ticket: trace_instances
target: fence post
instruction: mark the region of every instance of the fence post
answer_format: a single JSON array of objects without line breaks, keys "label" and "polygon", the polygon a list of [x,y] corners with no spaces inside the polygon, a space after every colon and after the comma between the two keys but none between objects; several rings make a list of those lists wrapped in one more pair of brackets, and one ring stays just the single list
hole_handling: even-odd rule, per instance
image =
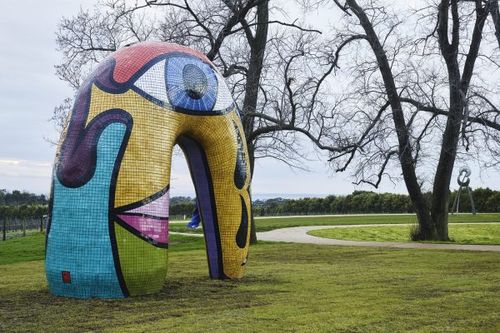
[{"label": "fence post", "polygon": [[42,234],[43,230],[43,215],[41,215],[40,220],[40,231]]},{"label": "fence post", "polygon": [[6,217],[3,217],[3,221],[2,225],[3,223],[2,234],[2,240],[5,241],[6,239],[6,219],[7,221]]},{"label": "fence post", "polygon": [[26,219],[23,218],[22,220],[22,224],[23,236],[24,238],[26,235]]}]

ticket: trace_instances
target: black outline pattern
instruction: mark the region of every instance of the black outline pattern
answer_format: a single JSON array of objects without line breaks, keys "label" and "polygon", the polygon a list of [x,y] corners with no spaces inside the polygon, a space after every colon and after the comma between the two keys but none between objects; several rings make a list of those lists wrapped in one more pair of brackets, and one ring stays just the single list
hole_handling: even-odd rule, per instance
[{"label": "black outline pattern", "polygon": [[236,187],[240,190],[244,188],[248,176],[247,173],[247,166],[244,146],[243,143],[239,128],[233,119],[232,122],[236,135],[237,149],[235,170],[234,171],[234,183]]},{"label": "black outline pattern", "polygon": [[130,116],[130,125],[126,127],[126,130],[118,153],[115,162],[110,182],[110,188],[108,208],[108,225],[113,256],[116,274],[124,297],[128,297],[130,294],[125,281],[121,267],[114,223],[114,217],[111,208],[114,207],[117,180],[122,160],[126,150],[133,126],[133,120]]},{"label": "black outline pattern", "polygon": [[236,243],[239,248],[243,249],[246,247],[248,239],[248,225],[249,227],[248,220],[248,215],[246,203],[243,197],[240,195],[242,210],[241,213],[241,221],[236,236]]},{"label": "black outline pattern", "polygon": [[170,188],[170,184],[166,186],[166,187],[152,195],[139,201],[123,206],[116,208],[110,208],[110,215],[113,215],[115,222],[130,232],[135,236],[157,247],[164,248],[168,248],[168,243],[161,243],[146,235],[131,226],[118,216],[119,214],[126,215],[137,216],[141,216],[153,219],[162,220],[167,224],[167,230],[168,226],[169,218],[155,216],[153,215],[138,213],[128,213],[128,211],[137,208],[141,207],[159,198],[164,195],[168,192]]}]

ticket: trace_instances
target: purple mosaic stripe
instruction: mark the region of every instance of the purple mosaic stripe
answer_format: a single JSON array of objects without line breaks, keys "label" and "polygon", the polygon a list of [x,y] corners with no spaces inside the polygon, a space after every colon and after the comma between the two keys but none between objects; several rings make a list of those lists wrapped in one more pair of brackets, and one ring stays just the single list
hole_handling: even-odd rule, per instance
[{"label": "purple mosaic stripe", "polygon": [[219,233],[217,225],[215,207],[213,204],[213,196],[210,179],[210,171],[206,161],[205,155],[201,147],[193,140],[186,137],[181,137],[178,141],[186,155],[189,165],[190,171],[196,191],[200,214],[202,218],[210,275],[211,278],[218,278],[222,277],[222,265],[219,240]]},{"label": "purple mosaic stripe", "polygon": [[92,177],[95,171],[96,159],[97,143],[102,132],[107,126],[113,123],[121,123],[131,127],[132,121],[131,116],[126,112],[122,110],[116,109],[109,110],[97,116],[86,126],[89,110],[91,89],[93,84],[98,82],[107,87],[115,87],[109,80],[110,73],[114,67],[114,61],[105,61],[84,83],[80,89],[76,98],[68,130],[61,148],[61,153],[57,167],[57,174],[58,178],[62,184],[68,187],[79,187],[87,183]]}]

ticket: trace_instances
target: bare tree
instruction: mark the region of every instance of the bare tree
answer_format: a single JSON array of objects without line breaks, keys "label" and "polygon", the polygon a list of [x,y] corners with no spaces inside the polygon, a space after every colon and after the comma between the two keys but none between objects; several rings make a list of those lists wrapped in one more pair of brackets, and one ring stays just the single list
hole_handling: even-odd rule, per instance
[{"label": "bare tree", "polygon": [[495,34],[495,35],[497,39],[499,49],[500,47],[500,14],[498,1],[489,1],[489,8],[493,26],[494,26]]},{"label": "bare tree", "polygon": [[[346,127],[329,134],[330,139],[337,143],[337,151],[330,150],[330,161],[336,171],[344,171],[352,164],[357,183],[366,183],[378,187],[383,177],[392,177],[389,172],[391,165],[398,165],[418,218],[419,228],[413,235],[414,239],[448,240],[448,221],[449,189],[453,168],[457,158],[483,158],[487,165],[498,160],[500,122],[498,105],[499,87],[494,78],[488,77],[487,68],[499,68],[500,55],[491,38],[498,32],[498,0],[480,0],[474,1],[444,0],[412,10],[392,7],[387,2],[374,0],[368,1],[347,0],[343,3],[335,1],[318,1],[319,5],[331,4],[343,12],[343,22],[331,44],[332,63],[336,64],[335,73],[349,81],[349,85],[343,92]],[[424,196],[423,189],[428,178],[432,174],[432,195],[429,203]],[[484,29],[489,16],[492,20],[494,29]],[[488,44],[480,44],[484,39]]]},{"label": "bare tree", "polygon": [[[321,96],[325,79],[317,80],[311,64],[322,56],[314,52],[316,44],[321,42],[317,37],[321,31],[302,27],[296,20],[288,21],[287,15],[283,10],[271,7],[268,0],[220,0],[200,1],[178,0],[148,0],[130,5],[126,0],[107,0],[98,2],[93,11],[81,10],[75,17],[62,19],[57,34],[57,42],[63,57],[62,63],[56,67],[57,75],[76,89],[96,64],[111,52],[128,44],[151,39],[177,43],[193,47],[205,53],[219,68],[228,81],[239,106],[247,139],[252,177],[256,158],[273,157],[295,167],[302,167],[300,162],[304,155],[295,148],[297,132],[312,140],[313,144],[319,144],[322,136],[325,117],[317,117],[327,105],[315,101]],[[61,106],[56,108],[54,118],[59,119],[68,112],[70,103],[66,100]],[[252,220],[252,244],[256,241],[255,226]],[[331,72],[333,66],[327,63],[326,72]],[[325,66],[319,66],[318,70],[323,71]]]}]

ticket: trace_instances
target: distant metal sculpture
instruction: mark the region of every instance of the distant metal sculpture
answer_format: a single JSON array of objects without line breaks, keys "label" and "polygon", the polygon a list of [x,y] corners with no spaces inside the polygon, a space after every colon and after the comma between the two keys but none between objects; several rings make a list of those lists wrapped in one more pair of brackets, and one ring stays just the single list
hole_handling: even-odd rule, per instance
[{"label": "distant metal sculpture", "polygon": [[459,211],[461,193],[462,189],[467,190],[471,205],[472,214],[475,215],[476,211],[472,193],[470,186],[469,188],[471,171],[468,167],[462,167],[459,172],[457,179],[457,183],[459,184],[459,188],[451,210],[451,214],[460,212]]}]

